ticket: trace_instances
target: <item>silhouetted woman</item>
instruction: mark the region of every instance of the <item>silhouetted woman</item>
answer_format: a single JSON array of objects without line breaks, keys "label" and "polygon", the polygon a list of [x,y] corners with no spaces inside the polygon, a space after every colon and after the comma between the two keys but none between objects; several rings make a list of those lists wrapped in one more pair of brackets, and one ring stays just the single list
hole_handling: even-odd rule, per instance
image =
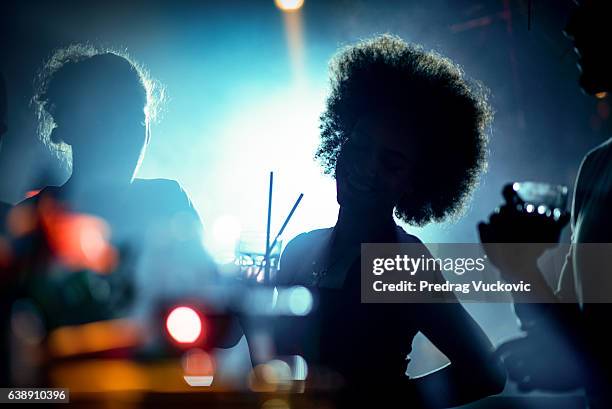
[{"label": "silhouetted woman", "polygon": [[[138,271],[136,282],[137,297],[145,312],[156,298],[178,295],[185,296],[199,290],[216,267],[202,247],[200,234],[202,229],[201,221],[189,198],[176,181],[165,179],[136,179],[135,175],[143,159],[146,148],[150,140],[150,125],[162,94],[145,70],[127,56],[108,50],[99,50],[85,45],[76,45],[56,51],[40,72],[38,91],[34,99],[38,109],[43,139],[62,156],[71,154],[72,173],[67,182],[59,187],[47,187],[25,204],[43,204],[47,197],[67,211],[99,217],[108,225],[111,243],[123,258],[118,265]],[[95,256],[103,250],[99,238],[81,234],[78,239],[85,258]],[[67,236],[71,224],[63,222],[52,226],[50,235]],[[65,317],[64,321],[82,321],[84,317],[65,315],[72,311],[78,315],[78,309],[64,309],[60,311]],[[73,250],[65,240],[59,244],[66,245],[65,253]]]},{"label": "silhouetted woman", "polygon": [[[277,283],[281,285],[302,285],[316,287],[320,304],[310,316],[288,324],[279,319],[275,329],[276,354],[280,355],[301,354],[311,367],[325,367],[340,375],[349,393],[348,400],[380,402],[393,396],[393,402],[402,408],[408,402],[437,407],[453,406],[501,392],[506,377],[492,354],[492,346],[483,331],[459,303],[437,304],[362,304],[360,298],[360,243],[420,243],[418,238],[407,233],[395,223],[393,216],[406,223],[420,225],[458,215],[469,196],[485,163],[486,136],[484,131],[492,115],[483,94],[467,83],[459,67],[448,59],[406,43],[397,37],[384,35],[342,49],[331,61],[331,90],[321,124],[322,138],[316,155],[326,172],[335,176],[340,210],[335,227],[300,234],[288,244],[282,256]],[[419,330],[450,359],[450,365],[417,379],[410,379],[405,375],[412,341]]]}]

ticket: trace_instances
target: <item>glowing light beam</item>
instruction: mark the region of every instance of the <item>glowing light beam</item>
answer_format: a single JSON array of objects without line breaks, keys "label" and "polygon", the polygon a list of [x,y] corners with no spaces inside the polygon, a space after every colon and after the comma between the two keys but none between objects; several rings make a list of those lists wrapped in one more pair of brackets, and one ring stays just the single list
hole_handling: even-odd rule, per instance
[{"label": "glowing light beam", "polygon": [[291,12],[299,10],[303,6],[304,2],[304,0],[275,0],[275,5],[281,10],[287,12]]}]

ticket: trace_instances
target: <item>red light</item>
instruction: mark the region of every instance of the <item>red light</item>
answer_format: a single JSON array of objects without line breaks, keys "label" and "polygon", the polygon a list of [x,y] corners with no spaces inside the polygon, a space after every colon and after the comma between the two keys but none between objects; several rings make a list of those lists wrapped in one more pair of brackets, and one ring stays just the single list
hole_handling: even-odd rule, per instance
[{"label": "red light", "polygon": [[197,311],[190,307],[184,306],[173,308],[166,318],[166,328],[169,334],[177,343],[184,344],[191,344],[196,342],[201,336],[203,332],[203,327],[201,318]]},{"label": "red light", "polygon": [[212,356],[203,350],[196,348],[194,348],[187,351],[183,356],[182,363],[185,375],[190,376],[209,376],[214,374],[214,361]]},{"label": "red light", "polygon": [[24,198],[27,199],[35,196],[39,194],[41,190],[39,189],[37,190],[31,190],[26,192]]},{"label": "red light", "polygon": [[110,242],[110,228],[104,220],[95,216],[71,212],[67,210],[60,204],[49,198],[41,199],[39,212],[49,245],[55,256],[61,261],[63,265],[75,271],[86,269],[103,274],[111,273],[115,269],[118,256],[117,252]]}]

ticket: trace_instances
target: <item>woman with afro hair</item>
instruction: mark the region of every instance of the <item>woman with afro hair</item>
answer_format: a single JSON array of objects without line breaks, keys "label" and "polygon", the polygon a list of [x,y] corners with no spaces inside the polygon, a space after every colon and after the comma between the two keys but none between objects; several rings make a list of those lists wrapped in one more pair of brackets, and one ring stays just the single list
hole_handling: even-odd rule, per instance
[{"label": "woman with afro hair", "polygon": [[[335,227],[300,234],[288,244],[282,256],[276,283],[280,285],[303,285],[313,288],[317,295],[317,308],[307,317],[296,320],[278,318],[274,326],[275,351],[280,355],[302,354],[311,368],[325,368],[335,375],[318,375],[327,379],[340,379],[347,399],[360,401],[391,399],[420,406],[442,407],[455,406],[502,391],[506,377],[493,353],[493,348],[483,331],[458,302],[419,304],[362,304],[360,297],[360,243],[422,243],[397,225],[393,216],[413,226],[440,221],[459,216],[486,164],[487,129],[492,115],[482,88],[467,81],[459,67],[449,59],[407,43],[395,36],[382,35],[342,49],[331,61],[331,89],[321,121],[321,142],[316,154],[325,172],[335,177],[340,208]],[[420,330],[450,359],[450,364],[425,376],[412,379],[406,376],[407,359],[413,338]],[[311,372],[313,383],[318,376]]]}]

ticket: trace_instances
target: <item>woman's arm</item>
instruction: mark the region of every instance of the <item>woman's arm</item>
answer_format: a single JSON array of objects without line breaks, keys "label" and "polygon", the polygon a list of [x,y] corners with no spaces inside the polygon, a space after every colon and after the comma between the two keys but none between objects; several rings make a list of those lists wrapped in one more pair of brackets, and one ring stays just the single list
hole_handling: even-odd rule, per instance
[{"label": "woman's arm", "polygon": [[421,332],[450,359],[450,364],[426,375],[409,380],[428,407],[448,407],[460,405],[495,394],[500,393],[504,388],[506,377],[505,371],[499,359],[495,356],[493,347],[485,334],[480,327],[461,305],[458,303],[422,304],[419,313]]}]

